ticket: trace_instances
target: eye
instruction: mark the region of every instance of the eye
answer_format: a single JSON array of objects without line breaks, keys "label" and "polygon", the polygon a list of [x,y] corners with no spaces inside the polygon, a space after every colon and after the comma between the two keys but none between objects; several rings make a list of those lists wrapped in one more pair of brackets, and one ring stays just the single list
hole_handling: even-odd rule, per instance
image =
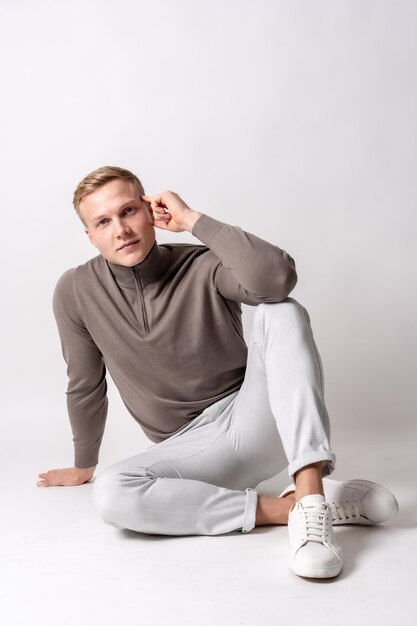
[{"label": "eye", "polygon": [[135,208],[133,207],[128,207],[125,209],[125,213],[130,213],[130,214],[134,212],[135,210]]},{"label": "eye", "polygon": [[104,224],[107,220],[105,217],[104,219],[100,220],[97,224],[97,226],[100,226]]}]

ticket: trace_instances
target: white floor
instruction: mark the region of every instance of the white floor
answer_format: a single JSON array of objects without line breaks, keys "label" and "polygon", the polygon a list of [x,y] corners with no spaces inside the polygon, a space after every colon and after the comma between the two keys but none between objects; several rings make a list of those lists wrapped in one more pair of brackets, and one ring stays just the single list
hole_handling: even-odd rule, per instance
[{"label": "white floor", "polygon": [[[258,527],[248,534],[235,533],[214,537],[166,537],[119,530],[102,523],[91,504],[91,484],[73,488],[37,488],[36,483],[38,473],[45,470],[41,457],[19,462],[18,473],[12,472],[9,464],[1,473],[0,622],[7,626],[125,625],[210,625],[217,624],[259,626],[281,624],[308,624],[357,625],[376,623],[380,626],[415,623],[416,594],[413,570],[416,560],[417,536],[417,491],[415,485],[414,441],[373,440],[356,442],[339,434],[339,440],[332,444],[339,460],[333,478],[366,478],[384,483],[393,490],[400,504],[400,514],[388,523],[377,527],[337,527],[336,531],[345,551],[344,567],[339,578],[326,581],[308,581],[293,575],[288,569],[287,528],[278,526]],[[283,474],[257,487],[265,493],[275,493],[288,482]]]}]

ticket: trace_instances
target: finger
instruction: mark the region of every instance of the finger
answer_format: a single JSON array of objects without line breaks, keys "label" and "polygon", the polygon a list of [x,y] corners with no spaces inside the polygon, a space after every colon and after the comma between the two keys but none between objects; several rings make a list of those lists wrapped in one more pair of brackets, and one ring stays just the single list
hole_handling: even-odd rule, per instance
[{"label": "finger", "polygon": [[149,196],[143,195],[145,196],[141,196],[142,199],[151,204],[155,204],[160,202],[161,198],[161,195]]},{"label": "finger", "polygon": [[155,217],[154,223],[157,224],[162,224],[167,225],[171,219],[171,217],[161,218]]},{"label": "finger", "polygon": [[162,221],[158,223],[156,222],[155,221],[154,226],[163,230],[171,230],[169,226],[168,222],[162,222]]},{"label": "finger", "polygon": [[141,198],[150,201],[150,200],[161,199],[162,197],[162,193],[158,193],[160,194],[150,195],[143,194],[145,195],[140,195]]},{"label": "finger", "polygon": [[142,196],[143,200],[144,199],[151,204],[152,208],[157,207],[166,206],[166,205],[162,198],[163,194],[157,194],[153,196]]},{"label": "finger", "polygon": [[167,213],[161,213],[154,211],[153,210],[154,218],[158,220],[163,220],[167,221],[172,217]]}]

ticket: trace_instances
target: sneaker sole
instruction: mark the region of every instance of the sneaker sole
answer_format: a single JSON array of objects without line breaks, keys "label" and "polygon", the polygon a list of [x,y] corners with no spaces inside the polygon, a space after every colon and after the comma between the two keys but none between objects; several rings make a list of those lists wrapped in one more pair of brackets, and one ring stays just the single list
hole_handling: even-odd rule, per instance
[{"label": "sneaker sole", "polygon": [[[383,486],[375,482],[362,479],[356,479],[347,481],[352,486],[356,485],[362,487],[366,487],[374,492],[384,496],[387,502],[387,508],[389,511],[388,517],[384,519],[376,521],[361,517],[353,521],[341,521],[333,519],[333,526],[338,525],[373,525],[385,522],[395,516],[399,510],[398,502],[392,492]],[[333,510],[332,502],[329,503]]]},{"label": "sneaker sole", "polygon": [[342,569],[342,564],[341,562],[331,567],[313,567],[315,566],[308,567],[304,566],[302,567],[295,564],[291,564],[291,571],[297,575],[302,577],[309,578],[330,578],[335,577],[339,575]]}]

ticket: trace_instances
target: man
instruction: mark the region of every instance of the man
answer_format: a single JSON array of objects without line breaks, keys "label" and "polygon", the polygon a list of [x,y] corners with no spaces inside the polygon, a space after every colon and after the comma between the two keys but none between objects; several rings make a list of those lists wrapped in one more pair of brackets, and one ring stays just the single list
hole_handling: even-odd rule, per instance
[{"label": "man", "polygon": [[[254,235],[189,208],[177,194],[169,191],[148,197],[138,177],[118,167],[103,167],[85,177],[74,193],[74,205],[89,238],[100,254],[86,263],[63,273],[54,290],[53,307],[68,373],[67,403],[75,448],[74,467],[40,473],[39,487],[83,484],[93,478],[107,415],[106,370],[110,373],[129,412],[154,444],[139,454],[110,466],[99,474],[92,487],[95,505],[107,524],[146,533],[178,535],[196,534],[213,535],[237,531],[248,533],[257,525],[288,523],[291,549],[291,570],[301,577],[336,577],[342,569],[342,549],[335,540],[332,525],[342,523],[374,524],[387,520],[397,511],[397,501],[386,488],[365,480],[342,482],[321,479],[333,471],[336,458],[329,445],[329,420],[324,401],[322,366],[306,309],[289,295],[297,281],[294,260],[282,249]],[[286,468],[293,483],[278,497],[257,494],[256,485]],[[154,227],[171,232],[189,231],[205,245],[174,243],[157,245]],[[248,347],[244,341],[241,319],[241,303],[256,306]]]}]

